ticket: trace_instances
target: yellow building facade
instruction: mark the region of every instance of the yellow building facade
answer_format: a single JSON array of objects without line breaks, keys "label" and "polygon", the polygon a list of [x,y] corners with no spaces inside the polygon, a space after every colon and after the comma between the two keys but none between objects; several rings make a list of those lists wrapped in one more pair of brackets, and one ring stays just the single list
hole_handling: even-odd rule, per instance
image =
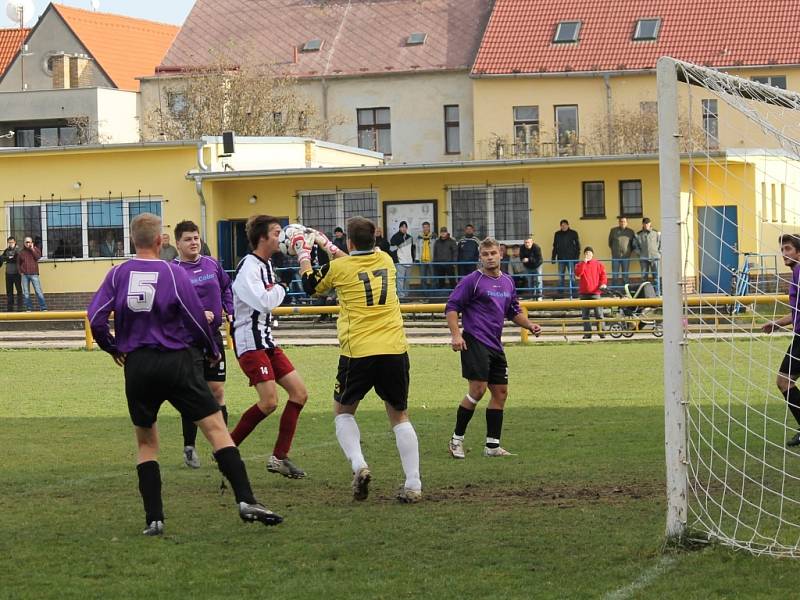
[{"label": "yellow building facade", "polygon": [[[575,72],[532,75],[473,76],[474,156],[479,159],[497,158],[499,144],[503,157],[575,155],[595,155],[656,152],[657,85],[655,71],[621,71],[617,72]],[[698,87],[680,85],[681,104],[679,111],[684,125],[691,123],[694,131],[694,149],[776,148],[778,142],[712,92]],[[784,66],[734,69],[724,71],[740,78],[772,82],[789,90],[800,91],[800,68]],[[779,128],[782,119],[793,119],[791,115],[776,111],[771,117]],[[643,139],[620,144],[618,140],[627,135],[638,135]],[[565,130],[574,133],[568,137],[564,135]]]},{"label": "yellow building facade", "polygon": [[[607,241],[625,194],[628,208],[640,206],[628,224],[638,231],[642,217],[652,217],[655,228],[660,229],[658,162],[655,157],[578,157],[409,165],[385,165],[379,160],[343,150],[326,164],[315,164],[315,149],[302,144],[302,163],[293,168],[232,170],[215,141],[9,152],[0,154],[0,179],[4,185],[0,203],[0,228],[7,235],[39,237],[47,257],[40,265],[45,294],[84,294],[95,290],[110,266],[130,255],[127,225],[138,210],[154,210],[162,215],[167,233],[183,218],[204,224],[206,241],[229,269],[247,249],[243,234],[244,221],[253,214],[263,213],[321,228],[329,234],[352,214],[367,214],[383,225],[389,238],[400,219],[419,224],[424,218],[436,228],[446,225],[457,239],[467,222],[475,224],[481,235],[492,235],[514,245],[531,234],[549,260],[554,235],[561,219],[568,219],[584,245],[592,245],[600,259],[610,258]],[[796,196],[797,165],[780,156],[719,154],[684,159],[682,171],[683,206],[690,232],[685,239],[690,276],[700,261],[701,211],[708,207],[736,207],[736,247],[742,252],[762,252],[777,231],[796,224],[800,201]],[[112,229],[121,235],[120,255],[102,256],[95,244]],[[593,216],[586,217],[586,184],[591,183]],[[56,252],[66,244],[69,257]],[[555,266],[547,264],[544,272],[555,273]],[[283,148],[276,151],[283,156],[291,149]]]}]

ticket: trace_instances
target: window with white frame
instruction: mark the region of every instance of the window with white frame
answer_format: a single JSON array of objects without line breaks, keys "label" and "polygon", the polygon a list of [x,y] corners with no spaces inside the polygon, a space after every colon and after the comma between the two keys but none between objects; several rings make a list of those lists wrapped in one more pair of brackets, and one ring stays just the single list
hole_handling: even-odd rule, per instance
[{"label": "window with white frame", "polygon": [[354,216],[362,216],[378,223],[378,195],[376,190],[335,190],[337,191],[300,192],[300,210],[301,222],[305,225],[320,231],[333,238],[333,231],[336,226],[346,228],[347,219]]},{"label": "window with white frame", "polygon": [[150,212],[160,216],[162,200],[152,198],[145,200],[135,199],[100,200],[96,199],[66,200],[37,203],[11,203],[6,206],[6,215],[9,226],[9,234],[20,240],[27,236],[33,238],[36,245],[42,248],[42,255],[50,259],[59,260],[120,257],[134,254],[134,249],[129,234],[130,219],[143,212]]},{"label": "window with white frame", "polygon": [[492,186],[457,187],[449,189],[449,204],[451,220],[451,229],[456,237],[460,237],[466,225],[470,224],[475,227],[476,235],[480,238],[491,236],[499,240],[519,243],[527,237],[530,231],[530,204],[528,187],[521,185],[499,185]]}]

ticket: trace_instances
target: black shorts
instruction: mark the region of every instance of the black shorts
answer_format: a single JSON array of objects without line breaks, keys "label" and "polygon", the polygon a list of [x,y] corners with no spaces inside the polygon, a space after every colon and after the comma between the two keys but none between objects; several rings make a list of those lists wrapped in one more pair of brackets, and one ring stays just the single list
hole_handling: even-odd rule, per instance
[{"label": "black shorts", "polygon": [[780,367],[779,372],[790,375],[795,380],[800,374],[800,335],[795,334],[787,350]]},{"label": "black shorts", "polygon": [[182,416],[194,421],[200,420],[218,411],[219,407],[203,377],[203,353],[195,348],[173,351],[162,351],[143,347],[128,354],[125,363],[125,386],[130,417],[134,425],[149,428],[156,422],[159,409],[163,401],[169,401]]},{"label": "black shorts", "polygon": [[508,385],[508,367],[505,353],[490,348],[465,331],[463,337],[468,348],[461,352],[462,378],[472,381],[488,382],[490,384]]},{"label": "black shorts", "polygon": [[226,382],[226,357],[223,339],[221,334],[218,330],[216,333],[215,340],[221,356],[221,360],[216,365],[211,366],[209,357],[206,357],[204,361],[204,379],[208,382]]},{"label": "black shorts", "polygon": [[398,411],[406,411],[409,386],[409,359],[407,353],[399,354],[378,355],[355,358],[340,356],[336,385],[334,391],[334,401],[344,405],[351,405],[361,400],[373,387],[380,398]]}]

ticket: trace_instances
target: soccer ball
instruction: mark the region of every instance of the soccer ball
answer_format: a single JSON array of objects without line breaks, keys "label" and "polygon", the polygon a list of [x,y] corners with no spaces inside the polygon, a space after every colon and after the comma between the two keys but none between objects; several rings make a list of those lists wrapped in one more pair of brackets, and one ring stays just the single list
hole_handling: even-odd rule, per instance
[{"label": "soccer ball", "polygon": [[297,235],[304,235],[306,229],[302,224],[288,224],[281,232],[279,238],[279,248],[282,253],[291,256],[296,256],[296,253],[291,244],[291,239]]}]

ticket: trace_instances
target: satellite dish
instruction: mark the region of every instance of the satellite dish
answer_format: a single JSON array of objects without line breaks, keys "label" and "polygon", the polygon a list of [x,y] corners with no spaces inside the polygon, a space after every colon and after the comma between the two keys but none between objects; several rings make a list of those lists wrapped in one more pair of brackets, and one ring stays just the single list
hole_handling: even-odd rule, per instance
[{"label": "satellite dish", "polygon": [[91,0],[90,4],[93,11],[97,12],[99,10],[100,6],[100,0]]},{"label": "satellite dish", "polygon": [[20,27],[31,20],[35,15],[35,8],[33,0],[8,0],[6,7],[6,14],[10,20]]}]

